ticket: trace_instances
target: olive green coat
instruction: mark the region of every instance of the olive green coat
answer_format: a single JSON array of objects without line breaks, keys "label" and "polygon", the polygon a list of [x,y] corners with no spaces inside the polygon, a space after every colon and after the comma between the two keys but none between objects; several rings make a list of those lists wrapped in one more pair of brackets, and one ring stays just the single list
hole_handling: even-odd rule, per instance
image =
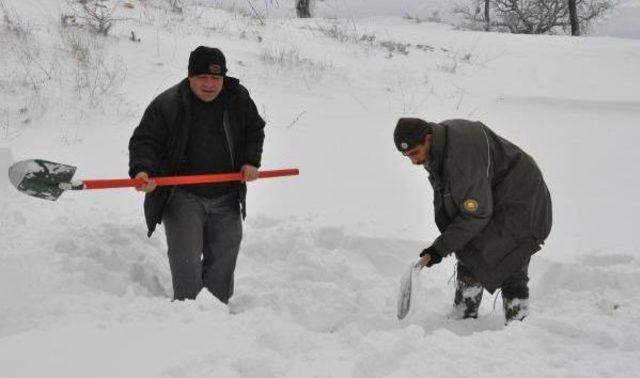
[{"label": "olive green coat", "polygon": [[551,198],[541,172],[534,160],[517,146],[496,134],[482,123],[463,120],[449,120],[433,125],[433,135],[429,161],[425,164],[434,193],[434,205],[436,222],[441,234],[434,242],[433,247],[444,256],[454,252],[459,261],[492,293],[508,276],[521,267],[530,256],[538,251],[550,232],[552,221]]}]

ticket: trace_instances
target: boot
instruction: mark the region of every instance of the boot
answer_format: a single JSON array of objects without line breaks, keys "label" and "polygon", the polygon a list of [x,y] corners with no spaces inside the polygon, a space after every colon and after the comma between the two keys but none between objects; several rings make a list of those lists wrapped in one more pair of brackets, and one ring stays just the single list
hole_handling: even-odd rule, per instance
[{"label": "boot", "polygon": [[513,298],[509,299],[503,297],[503,306],[505,318],[505,325],[511,322],[516,320],[521,321],[528,315],[529,309],[529,302],[528,298],[523,299],[517,298]]},{"label": "boot", "polygon": [[477,318],[479,307],[481,303],[483,291],[482,285],[469,274],[465,274],[465,269],[459,265],[457,272],[456,289],[454,300],[454,304],[452,312],[449,314],[449,318],[456,319]]}]

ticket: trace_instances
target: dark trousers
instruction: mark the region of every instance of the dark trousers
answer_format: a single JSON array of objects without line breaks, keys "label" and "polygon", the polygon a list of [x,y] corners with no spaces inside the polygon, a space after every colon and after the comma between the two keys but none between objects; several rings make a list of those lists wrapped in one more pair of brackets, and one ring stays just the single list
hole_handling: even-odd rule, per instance
[{"label": "dark trousers", "polygon": [[231,194],[212,199],[197,196],[183,189],[177,188],[163,212],[163,222],[167,236],[168,254],[175,300],[195,299],[204,286],[222,302],[227,303],[234,290],[234,272],[242,235],[242,224],[237,194]]},{"label": "dark trousers", "polygon": [[[528,280],[529,282],[528,269],[530,259],[527,260],[522,268],[514,272],[502,283],[501,287],[502,297],[505,299],[528,299],[529,295]],[[465,284],[468,286],[481,286],[481,284],[474,278],[472,273],[459,262],[457,265],[457,281]]]}]

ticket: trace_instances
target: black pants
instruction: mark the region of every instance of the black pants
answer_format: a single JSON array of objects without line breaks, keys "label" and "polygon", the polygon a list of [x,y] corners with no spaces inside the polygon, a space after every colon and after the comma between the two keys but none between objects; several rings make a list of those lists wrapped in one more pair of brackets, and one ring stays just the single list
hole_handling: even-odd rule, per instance
[{"label": "black pants", "polygon": [[[529,282],[528,269],[530,258],[529,258],[521,269],[517,270],[508,277],[501,285],[502,297],[505,299],[528,299],[529,295],[528,280]],[[468,284],[469,285],[476,285],[480,286],[481,284],[474,278],[472,273],[459,262],[457,265],[457,280]]]},{"label": "black pants", "polygon": [[242,235],[242,224],[239,205],[236,193],[213,199],[200,197],[185,190],[177,188],[165,209],[163,219],[167,240],[169,261],[174,292],[174,300],[194,299],[204,286],[222,302],[227,303],[234,290],[234,272]]}]

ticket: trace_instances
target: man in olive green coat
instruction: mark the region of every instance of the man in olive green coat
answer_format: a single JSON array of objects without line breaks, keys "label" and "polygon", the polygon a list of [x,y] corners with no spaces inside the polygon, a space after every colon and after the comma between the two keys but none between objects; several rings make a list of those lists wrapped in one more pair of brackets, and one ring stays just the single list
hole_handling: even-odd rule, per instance
[{"label": "man in olive green coat", "polygon": [[440,262],[442,258],[454,253],[458,261],[456,291],[452,316],[456,318],[477,318],[483,288],[492,293],[501,287],[506,322],[523,319],[528,314],[528,268],[530,257],[539,250],[550,232],[552,221],[550,195],[540,170],[531,156],[512,143],[497,135],[482,123],[464,120],[451,120],[435,123],[413,118],[400,118],[394,132],[394,140],[397,148],[416,165],[422,165],[429,172],[429,179],[434,191],[435,221],[441,233],[430,246],[422,251],[418,265],[430,267]]}]

